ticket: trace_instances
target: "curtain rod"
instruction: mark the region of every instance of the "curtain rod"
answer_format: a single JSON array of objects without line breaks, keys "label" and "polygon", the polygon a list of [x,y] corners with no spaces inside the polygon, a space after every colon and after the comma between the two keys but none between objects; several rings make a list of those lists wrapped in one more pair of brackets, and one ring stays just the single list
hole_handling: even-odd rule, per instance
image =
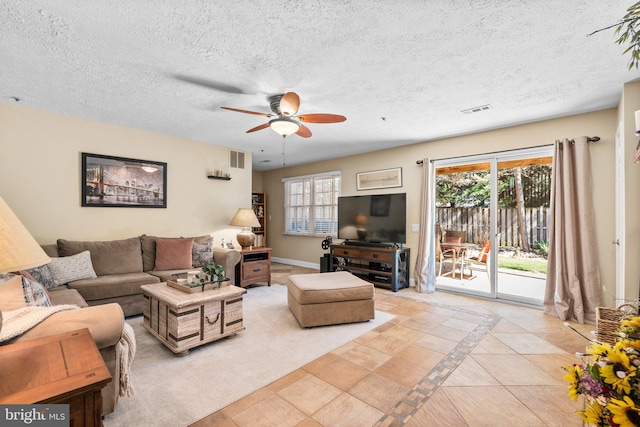
[{"label": "curtain rod", "polygon": [[[600,138],[599,136],[594,136],[592,137],[587,137],[587,142],[597,142],[601,139]],[[423,160],[421,159],[419,160],[417,160],[416,163],[417,165],[421,165],[423,164]],[[547,146],[549,145],[541,145],[543,146],[529,147],[530,148],[534,148]],[[571,140],[569,141],[573,141],[575,140]],[[442,160],[444,159],[440,159],[438,160]]]},{"label": "curtain rod", "polygon": [[[600,139],[600,137],[596,136],[592,137],[587,137],[587,142],[598,142]],[[575,144],[575,140],[574,139],[570,139],[569,142],[571,145]],[[563,141],[557,141],[561,143]]]}]

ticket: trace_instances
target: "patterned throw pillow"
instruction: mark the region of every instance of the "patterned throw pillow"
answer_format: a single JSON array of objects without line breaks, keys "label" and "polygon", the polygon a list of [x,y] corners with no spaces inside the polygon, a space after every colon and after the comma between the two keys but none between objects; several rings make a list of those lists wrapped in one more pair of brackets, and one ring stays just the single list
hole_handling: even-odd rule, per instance
[{"label": "patterned throw pillow", "polygon": [[36,281],[42,285],[47,289],[55,288],[58,285],[54,281],[48,266],[47,264],[44,265],[26,270],[29,274],[33,276]]},{"label": "patterned throw pillow", "polygon": [[48,264],[51,274],[56,285],[62,285],[77,280],[93,278],[97,277],[93,268],[89,251],[85,251],[75,255],[56,258],[52,258],[52,262]]},{"label": "patterned throw pillow", "polygon": [[33,306],[48,307],[52,306],[51,301],[43,286],[39,283],[35,281],[33,281],[26,277],[22,275],[22,284],[24,297],[25,301],[28,306]]},{"label": "patterned throw pillow", "polygon": [[203,236],[194,238],[192,250],[192,261],[193,267],[203,267],[207,265],[212,261],[213,257],[213,237],[205,237]]}]

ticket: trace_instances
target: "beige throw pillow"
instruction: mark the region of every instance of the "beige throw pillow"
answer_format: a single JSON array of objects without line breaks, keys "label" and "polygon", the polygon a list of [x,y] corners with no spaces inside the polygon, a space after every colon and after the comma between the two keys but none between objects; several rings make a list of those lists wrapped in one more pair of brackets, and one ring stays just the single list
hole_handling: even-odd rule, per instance
[{"label": "beige throw pillow", "polygon": [[22,276],[16,274],[7,281],[0,284],[0,311],[10,311],[25,307],[27,306],[23,293]]}]

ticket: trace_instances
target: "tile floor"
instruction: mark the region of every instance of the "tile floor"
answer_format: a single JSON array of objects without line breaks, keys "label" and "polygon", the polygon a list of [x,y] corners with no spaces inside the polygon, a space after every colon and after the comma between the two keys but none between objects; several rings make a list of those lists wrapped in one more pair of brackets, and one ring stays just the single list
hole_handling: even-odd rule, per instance
[{"label": "tile floor", "polygon": [[[540,310],[442,292],[419,294],[411,288],[394,293],[376,288],[375,302],[377,310],[389,312],[396,316],[393,320],[335,350],[265,387],[193,424],[193,427],[221,426],[225,427],[292,426],[454,426],[583,426],[579,416],[575,414],[580,404],[568,399],[563,367],[578,360],[573,353],[585,350],[586,340],[564,326],[559,319],[545,315]],[[288,275],[318,271],[274,263],[272,282],[284,284]],[[572,325],[584,333],[594,329],[594,325]]]}]

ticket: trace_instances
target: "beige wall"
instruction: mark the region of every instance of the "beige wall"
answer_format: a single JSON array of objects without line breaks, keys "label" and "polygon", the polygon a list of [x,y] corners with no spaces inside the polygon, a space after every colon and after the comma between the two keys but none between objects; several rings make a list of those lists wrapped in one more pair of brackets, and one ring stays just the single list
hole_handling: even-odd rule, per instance
[{"label": "beige wall", "polygon": [[[360,155],[264,172],[262,178],[262,189],[266,192],[269,202],[269,244],[273,249],[274,257],[303,265],[318,264],[320,256],[325,252],[321,249],[321,238],[290,236],[283,235],[283,209],[284,199],[282,178],[338,170],[342,171],[342,195],[407,192],[407,225],[419,223],[419,208],[421,168],[415,164],[417,160],[427,157],[439,159],[532,147],[552,144],[556,139],[584,136],[598,136],[602,139],[590,146],[594,166],[593,170],[598,252],[604,285],[615,285],[614,272],[615,251],[611,242],[614,237],[613,215],[614,211],[614,140],[617,120],[615,108],[598,112],[567,117],[469,135],[433,141]],[[404,187],[385,190],[356,191],[356,172],[388,168],[402,167]],[[407,247],[418,249],[418,233],[408,232]],[[416,250],[411,251],[412,270],[415,264]]]},{"label": "beige wall", "polygon": [[263,192],[262,177],[263,176],[262,172],[254,171],[252,174],[252,191],[257,192]]},{"label": "beige wall", "polygon": [[[0,194],[40,243],[52,243],[58,238],[94,240],[126,238],[144,233],[167,236],[213,233],[218,244],[221,237],[234,241],[238,230],[227,225],[238,207],[250,205],[250,191],[265,191],[268,202],[268,245],[272,247],[274,258],[302,265],[317,265],[322,254],[321,238],[284,236],[282,232],[284,199],[281,178],[337,170],[342,170],[342,195],[350,195],[383,192],[406,192],[408,203],[407,224],[419,223],[420,168],[415,161],[427,157],[439,159],[552,144],[555,139],[585,135],[602,137],[600,141],[591,145],[598,253],[603,285],[607,294],[615,293],[615,247],[610,243],[615,239],[614,200],[614,140],[618,120],[624,121],[625,158],[630,159],[635,151],[633,111],[640,107],[639,83],[626,85],[619,109],[612,109],[391,149],[382,151],[260,173],[230,168],[232,181],[208,180],[205,175],[207,169],[228,169],[228,149],[223,147],[0,103]],[[80,206],[80,152],[85,152],[168,162],[168,209],[120,208],[84,208]],[[637,214],[640,207],[640,195],[634,183],[640,182],[640,165],[626,164],[626,224],[625,231],[626,265],[626,298],[632,300],[638,297],[640,264],[636,261],[640,255],[640,219]],[[357,192],[355,181],[356,172],[402,166],[404,187],[380,191]],[[407,247],[418,248],[418,233],[408,233]],[[247,153],[246,165],[251,165],[251,153]],[[412,253],[412,267],[416,256],[415,249]]]},{"label": "beige wall", "polygon": [[[96,122],[0,103],[0,194],[39,243],[53,243],[59,238],[95,240],[120,239],[142,234],[165,236],[181,236],[213,234],[215,244],[223,237],[228,241],[234,239],[239,229],[227,225],[239,206],[249,207],[252,176],[251,169],[229,169],[229,148]],[[166,162],[168,175],[167,209],[81,207],[81,152]],[[230,170],[231,181],[207,179],[206,174],[207,169]],[[251,165],[251,153],[247,153],[246,164]]]}]

